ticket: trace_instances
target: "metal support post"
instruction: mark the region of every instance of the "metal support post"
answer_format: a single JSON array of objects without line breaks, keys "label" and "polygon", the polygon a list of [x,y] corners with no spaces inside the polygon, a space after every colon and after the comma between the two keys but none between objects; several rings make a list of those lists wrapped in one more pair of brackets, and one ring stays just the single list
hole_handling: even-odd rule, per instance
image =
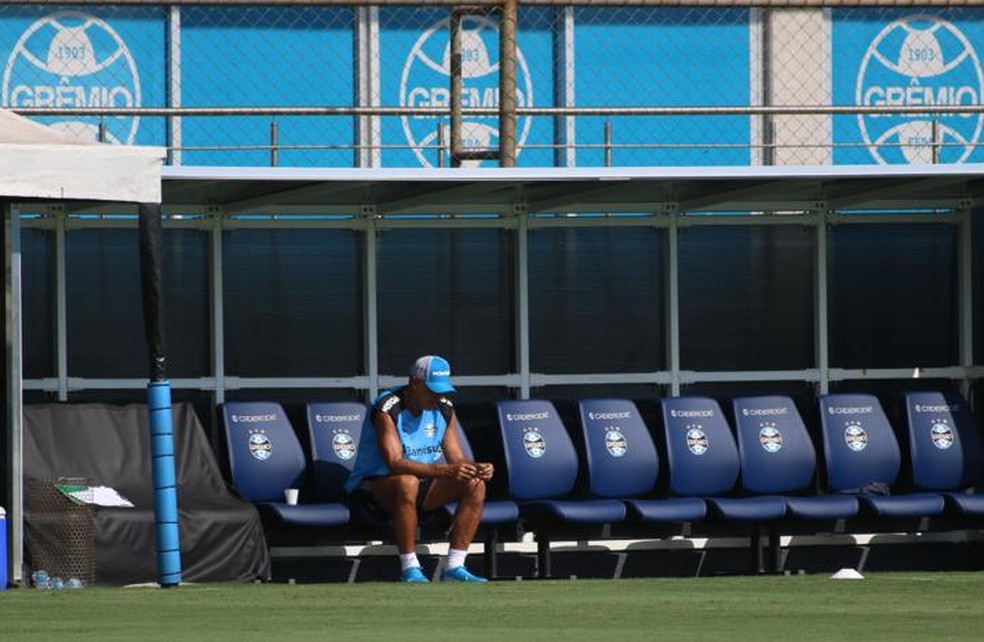
[{"label": "metal support post", "polygon": [[517,10],[518,0],[503,0],[499,37],[500,50],[499,55],[499,167],[514,167],[516,160],[516,128],[517,124],[516,111],[517,105],[516,72],[517,44],[516,40],[517,24]]}]

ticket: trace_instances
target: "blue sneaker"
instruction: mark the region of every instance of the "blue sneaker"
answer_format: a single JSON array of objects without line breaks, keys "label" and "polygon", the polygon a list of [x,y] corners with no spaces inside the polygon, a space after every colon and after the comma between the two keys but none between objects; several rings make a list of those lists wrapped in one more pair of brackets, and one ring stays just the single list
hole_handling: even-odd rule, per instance
[{"label": "blue sneaker", "polygon": [[482,583],[489,582],[486,578],[475,575],[471,573],[463,566],[460,566],[453,569],[450,569],[443,571],[441,577],[442,581],[453,582],[459,582]]},{"label": "blue sneaker", "polygon": [[402,572],[401,581],[407,583],[428,583],[429,581],[424,574],[421,568],[416,566],[414,567],[410,567]]}]

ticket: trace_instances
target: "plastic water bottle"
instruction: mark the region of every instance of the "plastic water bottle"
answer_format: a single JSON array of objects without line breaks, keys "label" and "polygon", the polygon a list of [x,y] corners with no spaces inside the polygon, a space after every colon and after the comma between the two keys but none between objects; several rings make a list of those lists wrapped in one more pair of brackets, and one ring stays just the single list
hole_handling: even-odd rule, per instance
[{"label": "plastic water bottle", "polygon": [[82,589],[84,586],[83,582],[79,579],[74,577],[69,579],[65,582],[65,589]]},{"label": "plastic water bottle", "polygon": [[31,577],[34,587],[38,589],[47,589],[51,588],[49,575],[44,569],[40,569],[33,572]]}]

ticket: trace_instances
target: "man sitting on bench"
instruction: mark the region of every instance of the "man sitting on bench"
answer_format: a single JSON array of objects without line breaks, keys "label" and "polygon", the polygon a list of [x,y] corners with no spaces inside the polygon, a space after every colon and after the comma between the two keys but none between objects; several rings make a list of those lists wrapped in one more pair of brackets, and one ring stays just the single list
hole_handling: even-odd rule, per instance
[{"label": "man sitting on bench", "polygon": [[[475,535],[481,518],[486,492],[486,485],[493,475],[493,464],[470,462],[462,452],[457,435],[453,403],[444,395],[455,391],[450,382],[450,365],[440,356],[423,356],[414,362],[407,385],[383,392],[374,402],[363,424],[356,462],[344,489],[351,495],[367,495],[371,502],[392,517],[395,541],[399,551],[403,582],[428,582],[415,553],[415,536],[419,513],[429,512],[451,502],[458,502],[451,530],[447,563],[441,577],[442,581],[484,582],[488,581],[469,572],[464,564],[468,549]],[[442,454],[447,463],[438,463]]]}]

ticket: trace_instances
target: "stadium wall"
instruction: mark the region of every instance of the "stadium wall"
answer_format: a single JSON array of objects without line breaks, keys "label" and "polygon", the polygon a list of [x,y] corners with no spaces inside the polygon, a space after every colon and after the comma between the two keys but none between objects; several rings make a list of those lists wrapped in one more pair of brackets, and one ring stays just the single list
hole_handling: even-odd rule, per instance
[{"label": "stadium wall", "polygon": [[[518,164],[530,166],[599,165],[868,164],[897,163],[980,161],[981,112],[850,112],[835,109],[891,109],[928,105],[971,108],[979,104],[984,83],[978,48],[984,26],[984,9],[936,2],[917,9],[904,2],[831,2],[802,7],[773,7],[770,2],[660,6],[661,2],[606,3],[522,2],[517,34]],[[215,2],[7,3],[0,9],[0,61],[4,62],[0,103],[46,123],[113,142],[169,146],[173,163],[199,165],[386,166],[439,166],[442,154],[438,138],[448,130],[449,72],[447,61],[449,2],[364,5],[348,2],[260,3]],[[471,109],[464,126],[465,147],[496,146],[498,94],[498,14],[493,3],[480,2],[464,21],[464,108]],[[784,106],[794,113],[753,111]]]}]

